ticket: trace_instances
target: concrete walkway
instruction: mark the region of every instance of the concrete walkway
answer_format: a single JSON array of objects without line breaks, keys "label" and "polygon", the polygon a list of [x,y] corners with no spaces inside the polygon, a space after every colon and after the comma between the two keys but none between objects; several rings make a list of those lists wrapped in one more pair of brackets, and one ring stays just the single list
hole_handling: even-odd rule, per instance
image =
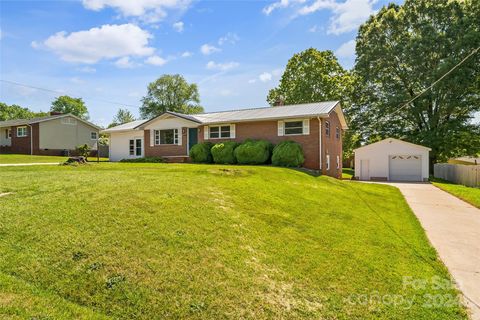
[{"label": "concrete walkway", "polygon": [[418,218],[432,244],[456,281],[459,288],[464,294],[467,305],[471,311],[473,320],[480,320],[480,210],[450,194],[428,183],[387,183],[399,188],[411,208]]},{"label": "concrete walkway", "polygon": [[59,165],[60,162],[57,162],[53,163],[23,163],[5,164],[0,164],[0,167],[5,166],[29,166],[46,165]]}]

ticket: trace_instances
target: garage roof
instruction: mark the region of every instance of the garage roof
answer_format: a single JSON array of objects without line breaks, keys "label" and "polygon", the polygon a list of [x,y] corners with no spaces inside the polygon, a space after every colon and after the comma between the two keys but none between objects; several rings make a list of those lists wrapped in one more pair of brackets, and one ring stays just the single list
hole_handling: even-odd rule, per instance
[{"label": "garage roof", "polygon": [[382,140],[371,144],[365,145],[361,147],[354,149],[354,153],[357,150],[372,147],[370,146],[375,146],[379,144],[389,142],[387,143],[397,142],[424,149],[431,151],[431,148],[416,144],[404,141],[399,139],[391,138],[387,138]]}]

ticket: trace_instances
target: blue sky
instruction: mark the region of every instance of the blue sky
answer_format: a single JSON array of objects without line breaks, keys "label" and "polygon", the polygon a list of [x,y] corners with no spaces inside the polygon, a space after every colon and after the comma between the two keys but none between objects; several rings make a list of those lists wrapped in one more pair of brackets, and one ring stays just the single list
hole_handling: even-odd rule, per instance
[{"label": "blue sky", "polygon": [[[162,75],[178,73],[199,86],[201,102],[206,111],[265,106],[268,90],[276,86],[288,59],[295,53],[311,47],[335,51],[342,65],[349,69],[354,63],[354,41],[359,24],[388,1],[376,0],[296,0],[250,1],[132,0],[28,1],[0,1],[0,79],[48,89],[83,98],[89,108],[91,121],[104,126],[110,123],[118,108],[125,106],[137,116],[141,98],[146,92],[147,84]],[[25,106],[35,110],[47,111],[52,100],[60,94],[1,82],[0,87],[0,101]]]}]

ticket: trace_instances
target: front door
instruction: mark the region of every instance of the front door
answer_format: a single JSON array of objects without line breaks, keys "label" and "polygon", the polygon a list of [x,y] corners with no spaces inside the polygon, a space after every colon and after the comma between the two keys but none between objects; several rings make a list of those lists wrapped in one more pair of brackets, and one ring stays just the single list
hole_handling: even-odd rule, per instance
[{"label": "front door", "polygon": [[360,163],[360,180],[370,180],[369,164],[369,160],[361,160]]},{"label": "front door", "polygon": [[129,155],[135,157],[142,157],[143,149],[142,145],[143,143],[143,139],[139,138],[135,138],[137,139],[133,139],[129,140]]},{"label": "front door", "polygon": [[197,144],[198,140],[198,129],[196,128],[189,128],[188,144],[189,152],[193,145]]}]

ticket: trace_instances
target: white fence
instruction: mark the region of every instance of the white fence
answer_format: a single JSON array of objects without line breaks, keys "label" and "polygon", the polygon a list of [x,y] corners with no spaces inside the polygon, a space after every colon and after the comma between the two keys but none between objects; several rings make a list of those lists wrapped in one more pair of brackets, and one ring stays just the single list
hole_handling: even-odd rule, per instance
[{"label": "white fence", "polygon": [[438,164],[434,164],[434,177],[443,179],[448,181],[467,186],[472,187],[480,187],[480,165],[470,165],[452,164],[440,163]]}]

